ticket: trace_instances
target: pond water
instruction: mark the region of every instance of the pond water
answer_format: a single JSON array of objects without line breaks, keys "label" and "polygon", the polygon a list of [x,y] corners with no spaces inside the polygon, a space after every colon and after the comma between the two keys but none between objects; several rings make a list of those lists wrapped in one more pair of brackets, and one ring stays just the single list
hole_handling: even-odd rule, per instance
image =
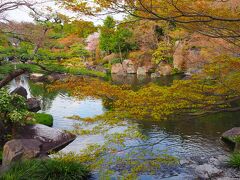
[{"label": "pond water", "polygon": [[[240,126],[240,113],[223,113],[212,116],[210,116],[200,119],[190,119],[187,117],[181,119],[158,122],[151,122],[149,119],[144,122],[137,122],[140,131],[149,137],[154,137],[156,141],[160,139],[164,139],[153,148],[167,150],[168,154],[173,155],[181,159],[191,159],[199,161],[220,155],[229,154],[229,149],[221,142],[220,137],[223,132],[233,127]],[[93,117],[102,114],[107,110],[104,107],[101,99],[95,99],[87,98],[83,100],[78,100],[61,92],[48,92],[44,85],[30,82],[26,76],[22,76],[10,83],[9,88],[12,90],[20,85],[26,88],[29,93],[29,97],[33,96],[42,100],[42,111],[53,115],[54,119],[53,127],[65,130],[71,130],[76,121],[65,118],[74,115],[78,115],[81,117]],[[158,176],[141,176],[140,179],[194,179],[192,169],[187,167],[177,166],[177,167],[164,169]],[[99,135],[93,135],[91,136],[78,136],[76,140],[66,147],[63,151],[68,152],[72,151],[77,152],[87,146],[87,144],[104,142],[103,136]],[[149,78],[139,78],[131,76],[132,77],[113,77],[112,83],[117,84],[131,84],[134,88],[152,82]],[[174,79],[178,79],[182,77],[166,77],[153,81],[160,85],[170,85]]]}]

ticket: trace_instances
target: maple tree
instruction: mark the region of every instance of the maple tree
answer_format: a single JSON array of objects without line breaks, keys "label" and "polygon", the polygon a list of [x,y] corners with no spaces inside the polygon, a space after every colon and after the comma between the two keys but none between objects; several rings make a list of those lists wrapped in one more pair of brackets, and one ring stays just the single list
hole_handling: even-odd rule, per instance
[{"label": "maple tree", "polygon": [[82,0],[78,1],[66,0],[59,1],[67,8],[77,12],[81,12],[87,15],[94,16],[108,13],[113,14],[123,13],[131,15],[138,18],[156,21],[166,21],[174,23],[191,31],[196,31],[205,35],[216,38],[216,37],[225,38],[234,43],[238,43],[240,38],[239,27],[240,18],[239,9],[240,7],[238,2],[231,0],[226,1],[202,0],[159,0],[128,0],[124,1],[118,0],[98,0],[93,3],[88,1]]}]

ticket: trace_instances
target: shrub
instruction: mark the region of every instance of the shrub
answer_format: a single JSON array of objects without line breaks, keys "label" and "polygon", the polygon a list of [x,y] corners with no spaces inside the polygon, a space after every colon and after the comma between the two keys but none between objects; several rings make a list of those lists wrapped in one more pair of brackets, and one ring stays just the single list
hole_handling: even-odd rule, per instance
[{"label": "shrub", "polygon": [[7,180],[70,180],[74,179],[81,180],[85,180],[89,178],[90,174],[90,172],[87,167],[76,161],[68,161],[57,159],[50,159],[46,160],[27,160],[22,162],[18,162],[12,165],[12,166],[9,171],[8,171],[1,176],[0,179]]},{"label": "shrub", "polygon": [[158,47],[153,54],[153,61],[155,64],[159,64],[160,62],[165,61],[170,64],[172,64],[173,60],[172,54],[171,52],[171,48],[172,50],[171,44],[168,44],[164,42],[160,42],[158,45]]},{"label": "shrub", "polygon": [[112,66],[113,64],[122,63],[122,62],[121,58],[116,58],[111,60],[111,61]]},{"label": "shrub", "polygon": [[40,113],[36,113],[34,116],[34,117],[36,121],[36,123],[45,125],[51,127],[53,124],[53,116],[49,114]]},{"label": "shrub", "polygon": [[229,165],[232,167],[236,168],[240,168],[240,153],[235,153],[231,155],[229,161]]},{"label": "shrub", "polygon": [[7,137],[13,135],[18,127],[30,123],[32,123],[33,118],[32,117],[32,113],[28,112],[27,107],[25,101],[26,101],[23,97],[16,94],[11,95],[4,89],[0,89],[0,122],[3,126],[0,130],[0,139],[1,143],[2,143],[7,140]]}]

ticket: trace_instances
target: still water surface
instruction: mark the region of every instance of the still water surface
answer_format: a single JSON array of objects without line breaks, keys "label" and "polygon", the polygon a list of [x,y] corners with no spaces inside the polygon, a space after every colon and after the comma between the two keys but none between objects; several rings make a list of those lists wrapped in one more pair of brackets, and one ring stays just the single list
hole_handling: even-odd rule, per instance
[{"label": "still water surface", "polygon": [[[240,113],[224,113],[211,116],[201,119],[188,119],[188,117],[181,119],[164,121],[162,122],[151,122],[149,119],[144,122],[138,122],[138,125],[141,132],[149,137],[156,137],[160,139],[166,138],[161,142],[153,148],[168,150],[168,154],[173,155],[181,159],[206,159],[224,154],[228,154],[229,150],[220,140],[220,137],[223,132],[233,127],[240,126]],[[25,87],[29,93],[29,97],[33,96],[42,100],[42,112],[48,113],[54,116],[54,121],[53,127],[65,130],[71,130],[76,121],[65,118],[73,115],[77,115],[84,118],[103,114],[106,110],[103,105],[101,99],[97,99],[87,98],[83,100],[78,100],[62,92],[48,92],[44,85],[39,85],[29,81],[26,76],[21,76],[21,77],[11,82],[9,88],[12,90],[19,86]],[[68,152],[72,151],[77,152],[91,143],[101,143],[105,141],[102,135],[93,135],[91,136],[78,136],[76,140],[65,148],[63,151]],[[156,179],[191,179],[191,169],[178,167],[177,168],[165,169],[161,175],[156,177]],[[148,78],[138,78],[135,76],[131,76],[127,77],[112,77],[112,83],[117,84],[129,84],[136,89],[149,83],[152,80]],[[166,77],[153,81],[160,85],[170,85],[174,79],[178,79],[182,77]],[[143,176],[139,179],[155,179],[151,176]]]}]

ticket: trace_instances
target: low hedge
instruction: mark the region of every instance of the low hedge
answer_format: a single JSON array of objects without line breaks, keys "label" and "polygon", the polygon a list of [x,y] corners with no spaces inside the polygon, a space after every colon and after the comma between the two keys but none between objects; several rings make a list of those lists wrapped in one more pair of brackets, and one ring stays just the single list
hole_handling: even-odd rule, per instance
[{"label": "low hedge", "polygon": [[53,116],[49,114],[41,113],[36,113],[34,117],[36,121],[37,124],[41,124],[51,127],[53,124]]}]

